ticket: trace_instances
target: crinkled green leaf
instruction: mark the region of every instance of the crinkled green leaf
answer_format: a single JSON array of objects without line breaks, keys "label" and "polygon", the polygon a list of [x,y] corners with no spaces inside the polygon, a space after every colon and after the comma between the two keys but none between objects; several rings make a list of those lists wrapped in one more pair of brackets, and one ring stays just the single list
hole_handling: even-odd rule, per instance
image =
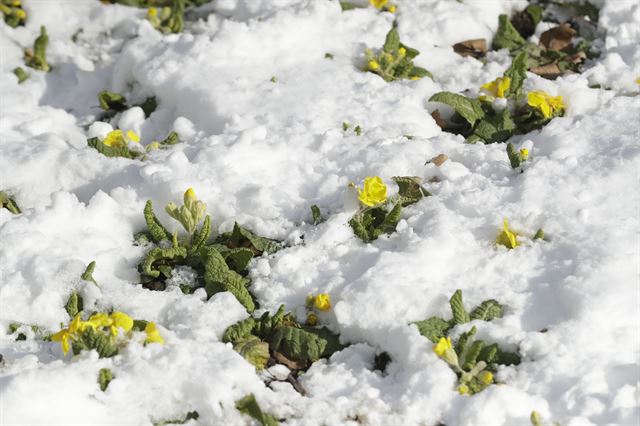
[{"label": "crinkled green leaf", "polygon": [[408,77],[411,78],[420,78],[427,77],[433,80],[433,75],[431,72],[424,68],[417,66],[412,66],[409,72],[408,73]]},{"label": "crinkled green leaf", "polygon": [[101,391],[105,392],[109,384],[114,378],[114,376],[110,369],[106,368],[103,368],[99,370],[98,377],[98,381]]},{"label": "crinkled green leaf", "polygon": [[483,118],[485,114],[482,108],[480,101],[476,99],[472,99],[462,95],[449,92],[440,92],[433,95],[429,100],[429,102],[436,102],[443,103],[451,107],[472,126],[479,120]]},{"label": "crinkled green leaf", "polygon": [[209,297],[219,292],[227,291],[231,292],[242,305],[246,308],[249,313],[255,311],[255,304],[246,286],[247,280],[234,271],[229,268],[221,254],[214,247],[205,247],[202,252],[205,269],[204,279],[206,292]]},{"label": "crinkled green leaf", "polygon": [[477,331],[477,329],[474,325],[470,330],[461,334],[455,344],[454,350],[457,354],[461,354],[465,351],[468,341],[474,336]]},{"label": "crinkled green leaf", "polygon": [[478,357],[482,349],[484,348],[485,344],[482,340],[476,340],[471,344],[465,352],[464,357],[462,361],[462,366],[464,370],[469,370],[475,366]]},{"label": "crinkled green leaf", "polygon": [[211,216],[207,215],[204,220],[202,225],[200,229],[195,231],[192,237],[192,241],[191,250],[196,251],[200,250],[207,242],[209,238],[211,231],[211,224],[210,217]]},{"label": "crinkled green leaf", "polygon": [[506,108],[492,115],[487,114],[484,119],[478,121],[473,131],[474,134],[482,139],[484,143],[489,143],[502,142],[506,140],[515,133],[518,131],[517,127],[511,116],[510,110]]},{"label": "crinkled green leaf", "polygon": [[234,344],[234,350],[246,359],[250,363],[255,366],[257,370],[261,370],[265,368],[270,356],[268,343],[261,341],[258,337],[252,336],[248,336],[235,341]]},{"label": "crinkled green leaf", "polygon": [[85,281],[91,282],[97,285],[97,283],[93,277],[93,273],[95,269],[96,263],[97,262],[93,261],[91,262],[90,262],[81,276],[81,279]]},{"label": "crinkled green leaf", "polygon": [[395,181],[399,188],[398,195],[398,200],[404,208],[419,201],[423,198],[431,195],[421,184],[421,178],[416,176],[396,176],[392,178]]},{"label": "crinkled green leaf", "polygon": [[498,344],[495,343],[490,345],[485,346],[480,352],[477,357],[477,361],[484,361],[488,365],[496,363],[498,359],[499,349]]},{"label": "crinkled green leaf", "polygon": [[121,157],[131,159],[135,159],[141,156],[142,153],[135,151],[131,150],[126,146],[121,146],[117,147],[105,145],[99,138],[96,137],[87,139],[87,145],[95,149],[102,154],[108,157]]},{"label": "crinkled green leaf", "polygon": [[274,253],[280,249],[281,247],[280,243],[274,240],[258,236],[252,232],[241,226],[235,222],[233,230],[229,238],[229,248],[244,247],[251,248],[257,256],[265,252],[269,254]]},{"label": "crinkled green leaf", "polygon": [[399,35],[396,29],[392,28],[387,34],[386,37],[385,42],[383,46],[383,50],[388,53],[396,53],[400,46],[400,40]]},{"label": "crinkled green leaf", "polygon": [[379,229],[383,233],[391,233],[395,231],[398,223],[401,218],[402,208],[402,204],[398,201],[391,210],[386,216],[384,220]]},{"label": "crinkled green leaf", "polygon": [[238,411],[251,417],[257,421],[263,426],[278,426],[279,423],[275,417],[269,414],[264,413],[257,402],[253,394],[250,394],[239,400],[235,404]]},{"label": "crinkled green leaf", "polygon": [[334,333],[326,327],[320,327],[302,326],[302,329],[310,333],[314,334],[327,342],[321,354],[321,358],[326,358],[330,357],[334,353],[343,349],[345,347],[340,343],[339,336]]},{"label": "crinkled green leaf", "polygon": [[34,42],[33,52],[32,56],[28,57],[26,64],[29,67],[46,72],[50,71],[51,68],[46,59],[46,52],[49,40],[47,32],[45,26],[40,26],[40,34]]},{"label": "crinkled green leaf", "polygon": [[74,318],[77,314],[83,310],[83,298],[75,291],[73,291],[70,296],[66,304],[65,305],[65,309],[71,318]]},{"label": "crinkled green leaf", "polygon": [[153,426],[164,426],[180,424],[185,424],[189,422],[189,420],[197,420],[199,417],[199,413],[196,411],[189,411],[186,415],[182,417],[164,420],[156,421],[153,422]]},{"label": "crinkled green leaf", "polygon": [[18,84],[22,83],[30,77],[30,76],[24,69],[20,67],[15,67],[17,68],[14,68],[13,72],[16,76],[18,79]]},{"label": "crinkled green leaf", "polygon": [[285,305],[280,305],[279,310],[273,315],[266,311],[256,323],[254,330],[254,334],[263,339],[269,340],[274,330],[281,325],[284,324],[286,315],[285,312]]},{"label": "crinkled green leaf", "polygon": [[503,314],[503,307],[500,303],[493,299],[483,301],[480,305],[473,309],[470,315],[471,320],[477,320],[490,321],[497,318],[501,318]]},{"label": "crinkled green leaf", "polygon": [[364,215],[360,214],[356,214],[348,222],[354,232],[354,234],[364,242],[367,243],[371,241],[369,234],[363,222]]},{"label": "crinkled green leaf", "polygon": [[509,142],[506,149],[509,160],[512,168],[515,169],[519,167],[521,163],[521,159],[519,154],[515,149],[514,145],[510,142]]},{"label": "crinkled green leaf", "polygon": [[284,325],[276,328],[269,342],[271,350],[283,353],[288,358],[302,361],[309,360],[313,362],[321,358],[324,351],[327,345],[327,340],[315,334],[303,329]]},{"label": "crinkled green leaf", "polygon": [[150,199],[145,204],[144,212],[144,216],[147,227],[153,241],[157,244],[166,239],[170,239],[171,235],[166,229],[160,222],[157,218],[153,210],[153,205]]},{"label": "crinkled green leaf", "polygon": [[159,143],[162,145],[166,145],[166,146],[170,145],[174,145],[178,143],[179,143],[179,138],[178,134],[174,131],[173,131],[168,134],[168,135],[164,140]]},{"label": "crinkled green leaf", "polygon": [[316,225],[325,221],[325,220],[322,216],[321,212],[318,206],[316,205],[312,205],[311,208],[313,224]]},{"label": "crinkled green leaf", "polygon": [[119,93],[112,92],[104,90],[98,93],[97,97],[101,108],[106,111],[110,110],[117,111],[123,111],[128,108],[127,101],[125,97]]},{"label": "crinkled green leaf", "polygon": [[[150,250],[147,254],[142,264],[143,273],[150,277],[158,278],[162,272],[165,277],[170,277],[170,273],[171,267],[165,263],[168,262],[184,260],[187,256],[187,249],[184,247],[177,246],[179,247],[163,248],[156,247]],[[159,262],[165,262],[158,265]]]},{"label": "crinkled green leaf", "polygon": [[95,331],[93,327],[87,327],[82,333],[77,340],[73,341],[72,348],[75,355],[77,355],[83,350],[90,350],[95,349],[97,352],[100,358],[110,357],[114,356],[118,353],[118,349],[112,341],[110,336],[100,331]]},{"label": "crinkled green leaf", "polygon": [[504,72],[504,77],[510,77],[510,85],[506,93],[506,97],[509,98],[519,99],[523,97],[523,85],[526,78],[526,74],[528,67],[528,56],[527,52],[521,52],[514,58],[510,67]]},{"label": "crinkled green leaf", "polygon": [[228,327],[225,331],[223,335],[222,341],[226,343],[230,342],[232,343],[246,338],[251,335],[257,323],[255,319],[250,317]]},{"label": "crinkled green leaf", "polygon": [[492,45],[493,50],[498,50],[504,48],[514,51],[524,46],[527,42],[519,33],[510,20],[508,16],[503,14],[499,16],[499,26],[496,34],[494,37]]},{"label": "crinkled green leaf", "polygon": [[543,8],[538,5],[530,4],[525,10],[526,13],[531,17],[534,27],[542,20],[543,10]]},{"label": "crinkled green leaf", "polygon": [[433,343],[437,343],[439,339],[446,336],[446,334],[451,327],[450,322],[438,317],[432,317],[425,320],[416,322],[415,323],[419,330],[420,334],[432,341]]},{"label": "crinkled green leaf", "polygon": [[462,292],[459,288],[453,295],[450,299],[450,304],[453,316],[453,320],[455,324],[462,324],[466,323],[470,321],[470,317],[464,306],[462,296]]}]

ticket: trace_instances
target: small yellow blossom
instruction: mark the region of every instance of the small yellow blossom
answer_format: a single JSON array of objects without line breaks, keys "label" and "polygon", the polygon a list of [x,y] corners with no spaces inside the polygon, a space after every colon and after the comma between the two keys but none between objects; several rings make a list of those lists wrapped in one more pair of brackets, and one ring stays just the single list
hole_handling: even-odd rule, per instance
[{"label": "small yellow blossom", "polygon": [[379,69],[380,67],[380,65],[376,60],[372,60],[368,62],[368,67],[369,69],[374,71]]},{"label": "small yellow blossom", "polygon": [[113,323],[113,319],[108,316],[107,314],[103,313],[94,313],[88,320],[82,324],[82,331],[90,326],[96,330],[106,327],[110,327]]},{"label": "small yellow blossom", "polygon": [[314,313],[309,313],[307,317],[307,324],[311,326],[315,326],[317,324],[318,318],[316,314]]},{"label": "small yellow blossom", "polygon": [[409,78],[411,79],[409,80],[419,80],[422,78],[418,76],[414,76]]},{"label": "small yellow blossom", "polygon": [[12,6],[17,7],[21,6],[22,3],[21,0],[13,0],[11,4]]},{"label": "small yellow blossom", "polygon": [[322,294],[318,294],[315,298],[315,300],[314,304],[317,309],[321,311],[328,311],[331,307],[331,303],[329,294],[323,293]]},{"label": "small yellow blossom", "polygon": [[528,159],[529,155],[529,150],[525,148],[521,148],[519,152],[519,156],[521,161],[525,161]]},{"label": "small yellow blossom", "polygon": [[398,8],[394,5],[392,5],[387,8],[387,11],[391,13],[395,13],[397,9]]},{"label": "small yellow blossom", "polygon": [[140,136],[133,131],[132,130],[128,130],[130,131],[127,131],[126,136],[127,141],[138,142],[139,144],[140,140]]},{"label": "small yellow blossom", "polygon": [[519,244],[517,240],[517,233],[510,229],[509,228],[507,219],[504,219],[502,232],[499,235],[496,240],[497,244],[503,245],[508,248],[512,249],[518,246]]},{"label": "small yellow blossom", "polygon": [[147,339],[146,337],[145,343],[157,343],[164,344],[164,340],[157,329],[156,324],[153,322],[148,322],[145,328],[145,332],[147,335]]},{"label": "small yellow blossom", "polygon": [[25,11],[21,9],[16,9],[14,12],[15,16],[19,19],[22,20],[26,19],[26,15],[27,16]]},{"label": "small yellow blossom", "polygon": [[500,98],[505,98],[505,94],[510,87],[511,79],[508,77],[500,77],[493,81],[485,84],[481,86],[481,89],[484,89],[487,93],[493,97]]},{"label": "small yellow blossom", "polygon": [[68,331],[73,334],[84,331],[85,327],[85,323],[81,320],[81,315],[79,312],[73,319],[69,325]]},{"label": "small yellow blossom", "polygon": [[105,146],[114,147],[125,147],[126,145],[122,130],[117,129],[112,131],[108,133],[104,140],[102,141]]},{"label": "small yellow blossom", "polygon": [[478,375],[478,378],[482,383],[487,384],[491,384],[493,381],[493,375],[491,372],[487,371],[483,371]]},{"label": "small yellow blossom", "polygon": [[440,357],[443,357],[447,351],[447,350],[452,348],[452,343],[450,338],[441,337],[437,344],[433,347],[434,352]]},{"label": "small yellow blossom", "polygon": [[369,0],[369,3],[373,6],[378,9],[381,9],[387,4],[388,0]]},{"label": "small yellow blossom", "polygon": [[55,342],[61,342],[63,353],[66,356],[70,348],[70,340],[73,340],[73,336],[68,329],[64,329],[56,333],[51,336],[51,340]]},{"label": "small yellow blossom", "polygon": [[467,385],[466,384],[462,384],[458,386],[457,391],[458,391],[460,395],[468,395],[469,393],[469,389]]},{"label": "small yellow blossom", "polygon": [[147,17],[149,18],[153,18],[157,16],[158,15],[158,11],[156,8],[152,7],[148,9],[147,13]]},{"label": "small yellow blossom", "polygon": [[121,312],[115,312],[111,313],[110,319],[113,321],[110,325],[110,329],[111,335],[116,336],[118,333],[118,328],[122,328],[125,332],[129,332],[133,328],[134,320],[128,315]]},{"label": "small yellow blossom", "polygon": [[406,49],[404,47],[400,47],[398,50],[398,56],[402,58],[406,56]]},{"label": "small yellow blossom", "polygon": [[377,176],[373,177],[366,177],[364,183],[364,189],[362,190],[358,187],[359,199],[363,204],[371,207],[385,202],[387,197],[387,188],[381,178]]},{"label": "small yellow blossom", "polygon": [[184,203],[185,205],[190,202],[196,201],[197,199],[196,194],[195,196],[195,191],[191,187],[187,189],[184,194]]},{"label": "small yellow blossom", "polygon": [[550,118],[557,112],[562,112],[564,108],[563,98],[560,96],[554,97],[542,91],[534,91],[528,93],[528,105],[537,109],[542,113],[545,118]]}]

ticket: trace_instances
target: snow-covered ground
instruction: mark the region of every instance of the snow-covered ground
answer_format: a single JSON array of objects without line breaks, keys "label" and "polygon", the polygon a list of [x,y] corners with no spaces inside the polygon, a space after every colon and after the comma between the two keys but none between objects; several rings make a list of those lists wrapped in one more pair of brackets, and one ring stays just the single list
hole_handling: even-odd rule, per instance
[{"label": "snow-covered ground", "polygon": [[[500,14],[520,10],[528,4],[519,0],[399,0],[396,15],[370,7],[343,13],[335,0],[217,0],[198,9],[202,19],[188,23],[184,34],[161,35],[145,20],[146,10],[85,0],[26,0],[27,26],[12,29],[0,22],[0,189],[11,192],[24,213],[16,215],[0,208],[0,401],[1,424],[147,424],[197,411],[201,417],[192,424],[244,424],[250,420],[235,409],[233,402],[253,392],[264,411],[293,424],[527,425],[531,411],[564,425],[640,423],[640,186],[640,85],[640,5],[637,0],[601,1],[602,56],[587,65],[586,72],[549,81],[529,73],[525,87],[564,96],[568,113],[540,130],[511,139],[531,147],[531,157],[522,175],[510,167],[504,144],[465,144],[462,137],[441,131],[429,113],[434,108],[425,101],[435,92],[475,89],[501,75],[511,62],[505,52],[490,53],[487,64],[455,54],[450,45],[470,38],[493,38]],[[259,234],[285,241],[287,248],[252,261],[252,288],[263,308],[274,311],[282,303],[302,317],[307,294],[330,293],[334,307],[319,317],[350,346],[313,365],[300,379],[308,394],[302,397],[288,382],[266,385],[251,365],[220,339],[226,327],[249,315],[230,293],[219,293],[207,301],[202,289],[191,295],[142,289],[136,267],[145,250],[133,244],[132,235],[144,228],[143,206],[151,198],[163,223],[171,222],[160,206],[180,199],[188,186],[207,204],[215,232],[229,231],[235,220]],[[508,306],[502,319],[477,324],[479,336],[521,352],[523,363],[500,369],[497,384],[471,397],[456,393],[456,376],[411,322],[448,313],[448,297],[460,287],[469,307],[491,297]],[[85,309],[114,309],[158,323],[166,344],[130,344],[114,358],[98,359],[96,352],[64,357],[59,344],[33,338],[18,342],[6,329],[11,322],[36,324],[54,333],[69,321],[64,305],[73,288],[85,296]],[[137,130],[145,144],[176,129],[182,141],[169,149],[153,151],[145,161],[105,157],[87,146],[88,127],[100,112],[95,94],[104,89],[127,93],[136,101],[155,94],[159,108],[146,120],[134,111],[123,115],[119,127]],[[377,174],[395,191],[391,176],[421,176],[432,195],[405,210],[396,232],[364,245],[346,224],[356,206],[356,195],[348,184]],[[402,42],[421,51],[415,62],[433,73],[434,79],[392,81],[359,70],[365,47],[380,47],[396,16]],[[38,34],[41,24],[48,29],[50,74],[28,69],[32,77],[20,85],[11,70],[23,65],[22,54]],[[523,235],[543,227],[549,241],[525,243],[512,251],[494,244],[504,217]],[[94,259],[100,289],[79,280],[85,266]],[[375,354],[386,350],[392,359],[384,376],[372,369]],[[104,366],[117,376],[104,393],[95,378]],[[310,225],[310,205],[317,204],[328,221]],[[425,162],[442,152],[450,158],[439,167]],[[343,121],[363,128],[360,136],[342,129]]]}]

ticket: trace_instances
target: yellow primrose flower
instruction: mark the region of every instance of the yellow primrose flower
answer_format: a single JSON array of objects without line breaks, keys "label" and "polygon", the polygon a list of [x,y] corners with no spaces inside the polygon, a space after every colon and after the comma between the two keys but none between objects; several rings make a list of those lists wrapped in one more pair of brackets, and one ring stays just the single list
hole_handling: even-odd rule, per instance
[{"label": "yellow primrose flower", "polygon": [[195,194],[195,191],[191,187],[187,189],[184,194],[184,204],[186,205],[189,203],[197,200],[197,198]]},{"label": "yellow primrose flower", "polygon": [[145,343],[157,343],[164,344],[164,340],[157,329],[156,324],[153,322],[148,322],[145,328],[145,332],[147,335],[147,339],[146,337]]},{"label": "yellow primrose flower", "polygon": [[314,313],[309,313],[307,317],[307,324],[311,326],[315,326],[317,324],[318,318],[316,314]]},{"label": "yellow primrose flower", "polygon": [[458,391],[460,395],[468,395],[469,393],[469,389],[467,385],[466,384],[462,384],[458,386],[457,391]]},{"label": "yellow primrose flower", "polygon": [[14,12],[15,16],[19,19],[22,20],[26,19],[26,15],[27,16],[25,11],[21,9],[16,9]]},{"label": "yellow primrose flower", "polygon": [[369,69],[374,71],[379,69],[380,67],[379,63],[375,60],[372,60],[368,62],[368,67]]},{"label": "yellow primrose flower", "polygon": [[528,99],[528,105],[537,109],[542,113],[545,118],[551,118],[555,112],[562,112],[564,108],[563,98],[560,96],[554,97],[543,91],[534,91],[528,93],[527,97]]},{"label": "yellow primrose flower", "polygon": [[133,327],[134,322],[132,318],[126,314],[116,311],[111,314],[110,319],[112,320],[112,324],[110,325],[110,329],[111,335],[116,336],[118,333],[118,328],[122,328],[125,332],[129,332]]},{"label": "yellow primrose flower", "polygon": [[387,11],[391,13],[395,13],[397,9],[398,8],[394,5],[392,5],[387,8]]},{"label": "yellow primrose flower", "polygon": [[73,319],[69,325],[68,331],[73,334],[77,333],[78,331],[82,332],[85,328],[85,324],[81,319],[81,315],[79,312]]},{"label": "yellow primrose flower", "polygon": [[73,336],[68,329],[64,329],[56,333],[51,336],[51,341],[57,342],[61,342],[63,353],[66,356],[70,348],[70,340],[73,340]]},{"label": "yellow primrose flower", "polygon": [[509,228],[507,219],[504,219],[503,226],[503,231],[499,235],[496,240],[497,244],[503,245],[508,248],[512,249],[518,246],[519,244],[517,240],[517,233],[510,229]]},{"label": "yellow primrose flower", "polygon": [[387,0],[369,0],[369,3],[373,6],[378,9],[382,9],[386,4],[389,1]]},{"label": "yellow primrose flower", "polygon": [[364,190],[358,189],[359,196],[358,199],[364,204],[371,207],[385,202],[387,197],[387,188],[381,178],[377,176],[373,177],[366,177],[364,183]]},{"label": "yellow primrose flower", "polygon": [[140,141],[140,136],[135,133],[134,131],[130,130],[128,132],[127,130],[126,137],[127,141],[130,141],[139,143]]},{"label": "yellow primrose flower", "polygon": [[520,160],[522,161],[526,161],[528,158],[529,154],[529,150],[525,148],[521,148],[519,152]]},{"label": "yellow primrose flower", "polygon": [[483,89],[489,94],[494,97],[500,98],[504,98],[507,91],[510,87],[511,79],[508,77],[499,77],[493,81],[485,84],[480,87]]},{"label": "yellow primrose flower", "polygon": [[436,354],[440,357],[443,357],[447,351],[447,350],[452,348],[452,343],[450,338],[441,337],[436,345],[434,345],[433,349]]},{"label": "yellow primrose flower", "polygon": [[411,80],[419,80],[422,78],[418,76],[414,76],[409,79]]},{"label": "yellow primrose flower", "polygon": [[147,13],[147,17],[149,18],[153,18],[157,16],[158,12],[156,8],[152,7],[148,9]]},{"label": "yellow primrose flower", "polygon": [[493,375],[491,372],[487,371],[483,371],[478,375],[478,379],[485,384],[491,384],[493,381]]},{"label": "yellow primrose flower", "polygon": [[126,145],[122,130],[118,129],[112,131],[108,133],[104,140],[102,141],[104,145],[111,147],[125,147]]},{"label": "yellow primrose flower", "polygon": [[404,47],[400,47],[398,50],[399,57],[403,58],[404,57],[406,56],[406,49]]},{"label": "yellow primrose flower", "polygon": [[329,294],[323,293],[322,294],[318,294],[315,298],[315,300],[314,304],[317,309],[321,311],[328,311],[331,307],[330,297]]},{"label": "yellow primrose flower", "polygon": [[88,321],[84,322],[82,329],[83,331],[88,325],[96,330],[106,327],[109,327],[113,325],[113,319],[108,316],[107,314],[103,313],[95,313],[90,317]]}]

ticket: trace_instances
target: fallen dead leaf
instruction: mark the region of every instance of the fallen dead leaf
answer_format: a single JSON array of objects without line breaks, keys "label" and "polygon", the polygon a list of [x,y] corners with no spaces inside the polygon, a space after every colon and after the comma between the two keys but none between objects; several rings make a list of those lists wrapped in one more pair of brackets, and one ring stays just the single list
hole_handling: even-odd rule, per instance
[{"label": "fallen dead leaf", "polygon": [[485,55],[487,51],[487,46],[486,39],[472,39],[468,40],[454,44],[453,48],[455,52],[464,57],[471,56],[475,58],[481,57]]},{"label": "fallen dead leaf", "polygon": [[439,112],[439,110],[435,109],[431,114],[436,123],[441,129],[445,129],[446,125],[446,123]]},{"label": "fallen dead leaf", "polygon": [[445,154],[439,154],[431,159],[429,162],[434,164],[438,167],[440,167],[444,162],[448,160],[448,156]]},{"label": "fallen dead leaf", "polygon": [[541,34],[540,39],[540,44],[546,48],[551,50],[562,51],[570,47],[571,47],[573,37],[578,33],[567,23],[564,23],[556,27],[550,29]]},{"label": "fallen dead leaf", "polygon": [[548,64],[532,68],[529,71],[538,75],[544,78],[551,79],[553,80],[563,74],[563,73],[555,62]]}]

